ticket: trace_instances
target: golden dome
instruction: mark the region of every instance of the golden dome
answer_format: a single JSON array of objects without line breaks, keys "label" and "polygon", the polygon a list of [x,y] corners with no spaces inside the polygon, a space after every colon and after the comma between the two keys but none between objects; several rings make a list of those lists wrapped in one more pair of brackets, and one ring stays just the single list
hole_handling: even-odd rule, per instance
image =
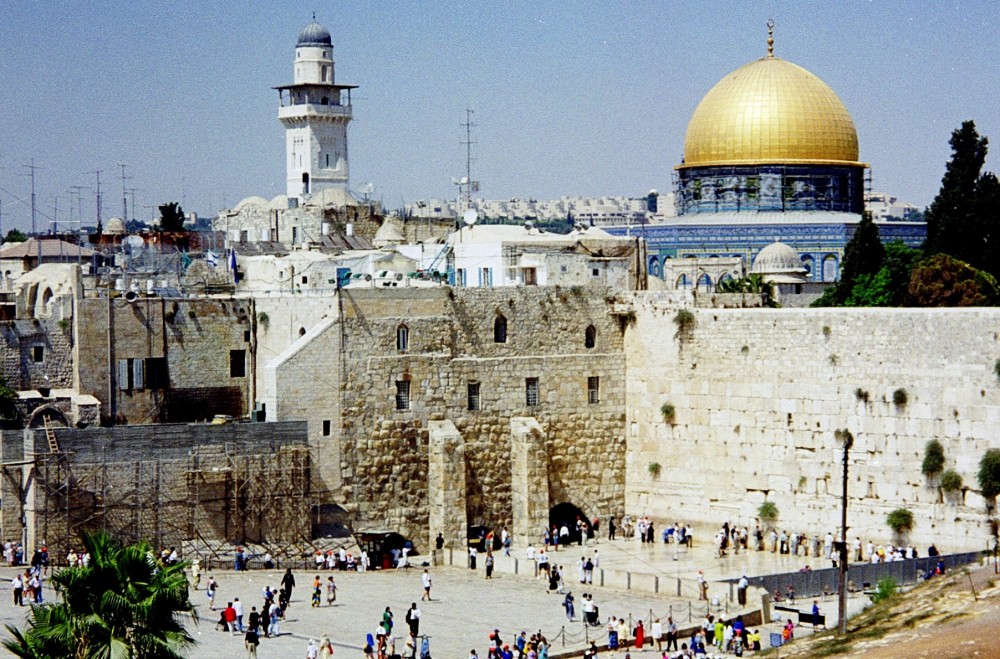
[{"label": "golden dome", "polygon": [[679,168],[722,165],[791,164],[836,164],[859,165],[857,133],[851,116],[836,94],[821,79],[793,63],[769,56],[739,68],[722,79],[702,98],[689,123],[684,146],[684,162]]}]

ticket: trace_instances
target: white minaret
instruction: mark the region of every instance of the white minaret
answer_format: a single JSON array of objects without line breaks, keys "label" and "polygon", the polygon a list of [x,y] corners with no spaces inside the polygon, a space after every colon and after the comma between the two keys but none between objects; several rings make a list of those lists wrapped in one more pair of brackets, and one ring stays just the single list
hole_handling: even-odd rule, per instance
[{"label": "white minaret", "polygon": [[301,31],[297,40],[293,84],[274,88],[279,91],[279,119],[286,130],[287,196],[301,199],[328,188],[338,188],[346,194],[349,179],[347,140],[347,126],[352,117],[350,90],[358,86],[335,84],[331,37],[329,32],[314,20]]}]

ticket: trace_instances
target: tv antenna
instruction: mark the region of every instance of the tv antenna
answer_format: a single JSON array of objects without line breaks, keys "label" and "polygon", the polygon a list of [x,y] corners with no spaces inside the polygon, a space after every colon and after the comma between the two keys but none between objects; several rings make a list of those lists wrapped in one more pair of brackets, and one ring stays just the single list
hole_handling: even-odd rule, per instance
[{"label": "tv antenna", "polygon": [[459,142],[466,147],[466,175],[460,179],[452,181],[459,187],[460,204],[467,209],[471,207],[471,196],[473,192],[478,192],[480,187],[479,182],[473,179],[471,175],[471,163],[473,159],[471,155],[471,146],[476,143],[471,138],[471,129],[477,125],[471,121],[474,110],[466,108],[466,117],[465,122],[459,123],[461,127],[465,128],[466,135],[464,141]]}]

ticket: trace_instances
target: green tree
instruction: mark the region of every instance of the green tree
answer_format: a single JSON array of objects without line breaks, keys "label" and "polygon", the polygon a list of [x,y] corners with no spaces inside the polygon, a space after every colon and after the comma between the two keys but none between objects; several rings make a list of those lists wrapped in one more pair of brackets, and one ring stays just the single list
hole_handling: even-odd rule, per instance
[{"label": "green tree", "polygon": [[0,376],[0,419],[8,420],[17,418],[19,414],[16,405],[18,398],[17,392],[7,384],[5,377]]},{"label": "green tree", "polygon": [[913,529],[914,519],[912,512],[905,508],[900,508],[892,511],[887,515],[886,522],[889,527],[898,535],[902,535]]},{"label": "green tree", "polygon": [[917,264],[912,271],[907,293],[908,302],[913,306],[924,307],[953,307],[995,305],[999,297],[996,280],[988,273],[975,268],[946,254],[936,254]]},{"label": "green tree", "polygon": [[838,302],[842,302],[848,298],[858,278],[863,275],[875,276],[882,267],[885,259],[885,248],[880,240],[878,228],[869,212],[865,212],[852,237],[845,247],[844,257],[841,272],[840,281],[837,286],[837,294]]},{"label": "green tree", "polygon": [[27,239],[27,237],[24,233],[17,229],[10,229],[4,238],[2,243],[10,243],[25,242]]},{"label": "green tree", "polygon": [[988,138],[979,136],[974,121],[965,121],[951,136],[952,157],[947,165],[939,192],[925,213],[928,229],[925,250],[929,254],[946,253],[979,269],[986,269],[996,276],[1000,276],[1000,259],[995,258],[1000,248],[1000,184],[992,173],[981,173],[988,152]]},{"label": "green tree", "polygon": [[183,225],[185,218],[184,212],[177,202],[169,202],[158,207],[160,212],[160,218],[159,222],[160,230],[166,232],[177,232],[184,231]]},{"label": "green tree", "polygon": [[103,532],[84,535],[83,542],[92,558],[86,567],[71,567],[60,570],[51,577],[63,601],[32,606],[26,632],[7,626],[13,638],[3,641],[4,647],[19,657],[38,659],[101,657],[119,657],[131,659],[171,659],[183,657],[184,650],[196,642],[184,629],[179,619],[179,613],[188,613],[197,623],[197,613],[189,599],[184,563],[168,566],[159,565],[149,545],[144,542],[125,545]]},{"label": "green tree", "polygon": [[746,277],[735,279],[726,279],[719,282],[715,290],[721,293],[734,293],[759,295],[765,307],[778,307],[774,284],[764,280],[763,275],[754,272]]},{"label": "green tree", "polygon": [[993,500],[1000,492],[1000,449],[988,449],[981,459],[979,471],[977,475],[982,494],[987,500]]}]

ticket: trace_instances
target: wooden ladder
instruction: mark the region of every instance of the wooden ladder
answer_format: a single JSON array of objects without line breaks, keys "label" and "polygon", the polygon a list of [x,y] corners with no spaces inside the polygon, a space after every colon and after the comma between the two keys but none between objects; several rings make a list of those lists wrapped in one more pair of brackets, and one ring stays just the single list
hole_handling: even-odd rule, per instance
[{"label": "wooden ladder", "polygon": [[52,454],[57,454],[61,451],[58,442],[54,429],[49,424],[49,416],[43,416],[43,422],[49,448],[49,452]]}]

